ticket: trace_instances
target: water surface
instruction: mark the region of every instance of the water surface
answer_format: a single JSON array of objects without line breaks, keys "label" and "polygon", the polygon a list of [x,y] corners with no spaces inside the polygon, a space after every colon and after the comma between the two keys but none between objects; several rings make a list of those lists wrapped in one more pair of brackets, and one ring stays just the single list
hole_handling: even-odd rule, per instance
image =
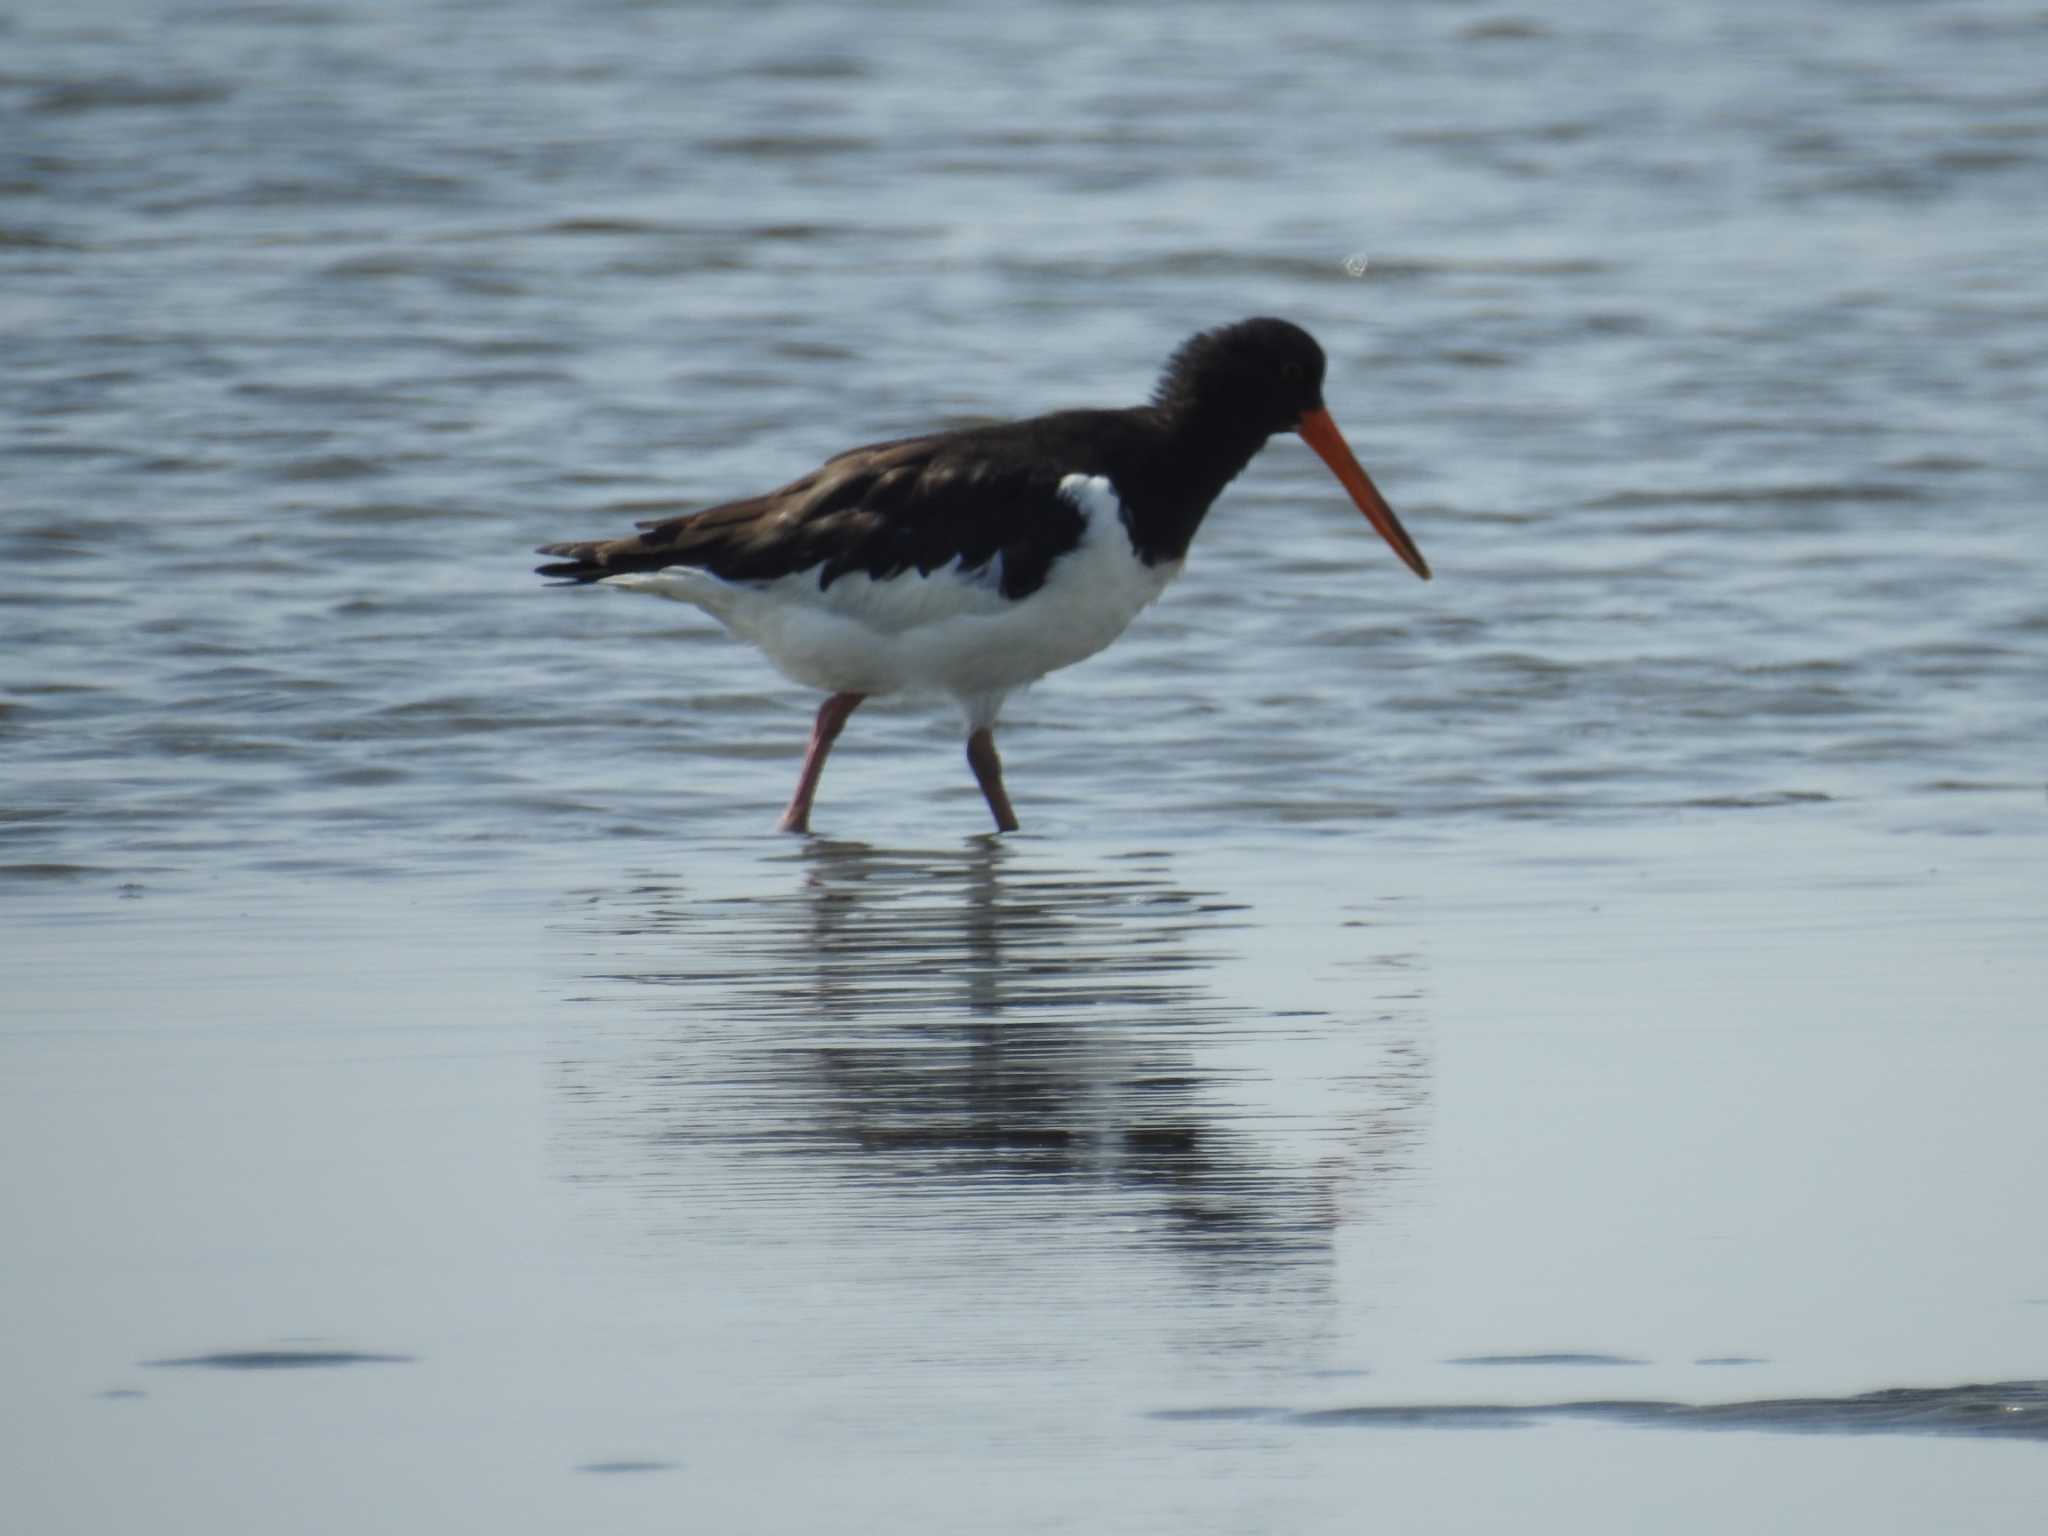
[{"label": "water surface", "polygon": [[[1630,7],[761,7],[347,3],[30,7],[0,25],[0,944],[0,1212],[8,1230],[0,1476],[33,1529],[551,1529],[1352,1530],[1363,1507],[1397,1528],[1806,1529],[1817,1506],[1868,1528],[2010,1531],[2038,1503],[2048,1312],[2037,1085],[2048,1075],[2048,597],[2043,15],[2025,4]],[[808,842],[772,835],[814,703],[687,609],[534,581],[528,548],[781,483],[837,448],[960,420],[1140,398],[1186,333],[1257,312],[1294,317],[1326,344],[1331,409],[1439,572],[1407,577],[1298,442],[1274,442],[1219,505],[1180,584],[1109,653],[1012,700],[1001,742],[1024,833],[992,839],[947,708],[906,701],[864,708],[833,758]]]}]

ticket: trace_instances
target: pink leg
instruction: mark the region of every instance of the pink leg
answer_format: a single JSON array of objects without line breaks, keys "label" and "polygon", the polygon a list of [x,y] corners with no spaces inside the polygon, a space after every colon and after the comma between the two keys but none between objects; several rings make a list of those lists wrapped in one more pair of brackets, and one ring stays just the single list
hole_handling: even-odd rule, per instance
[{"label": "pink leg", "polygon": [[1019,826],[1003,783],[1000,762],[995,748],[991,729],[984,727],[971,733],[967,743],[967,757],[995,820],[998,830],[1004,832],[1015,832]]},{"label": "pink leg", "polygon": [[809,815],[826,757],[848,718],[867,695],[857,693],[836,693],[827,698],[818,711],[796,791],[777,826],[779,831],[804,833],[809,831]]}]

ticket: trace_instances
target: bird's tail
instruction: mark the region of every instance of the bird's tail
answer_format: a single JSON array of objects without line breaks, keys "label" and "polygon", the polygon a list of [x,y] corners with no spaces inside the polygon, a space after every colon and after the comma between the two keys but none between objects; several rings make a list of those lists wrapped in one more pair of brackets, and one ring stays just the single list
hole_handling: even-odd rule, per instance
[{"label": "bird's tail", "polygon": [[658,571],[673,565],[692,563],[687,546],[691,545],[701,513],[638,522],[639,533],[605,539],[556,543],[538,547],[536,553],[553,558],[554,563],[537,567],[537,573],[545,577],[582,585],[624,575]]},{"label": "bird's tail", "polygon": [[537,575],[576,584],[589,584],[620,573],[607,557],[608,546],[614,541],[595,540],[551,544],[537,548],[534,553],[553,558],[553,562],[536,568]]}]

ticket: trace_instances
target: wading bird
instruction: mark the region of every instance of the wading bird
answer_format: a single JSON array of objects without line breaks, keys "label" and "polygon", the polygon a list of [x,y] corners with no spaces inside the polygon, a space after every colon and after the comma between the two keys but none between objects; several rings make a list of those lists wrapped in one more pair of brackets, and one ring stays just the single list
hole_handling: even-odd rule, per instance
[{"label": "wading bird", "polygon": [[1106,648],[1182,569],[1191,540],[1214,501],[1274,433],[1297,431],[1332,470],[1369,522],[1420,578],[1431,575],[1422,555],[1353,455],[1323,404],[1324,352],[1306,331],[1281,319],[1257,318],[1196,334],[1172,354],[1149,404],[1123,409],[1074,410],[853,448],[778,490],[645,525],[627,537],[544,545],[542,576],[601,583],[691,603],[758,648],[790,679],[826,692],[781,830],[806,833],[824,760],[851,713],[869,696],[905,691],[950,693],[966,717],[966,756],[1000,831],[1018,828],[992,737],[999,711],[1011,691]]}]

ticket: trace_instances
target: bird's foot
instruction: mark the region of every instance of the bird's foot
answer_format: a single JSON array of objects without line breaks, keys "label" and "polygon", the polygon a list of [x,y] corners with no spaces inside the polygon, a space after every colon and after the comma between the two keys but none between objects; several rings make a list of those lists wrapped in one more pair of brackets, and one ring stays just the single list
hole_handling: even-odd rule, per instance
[{"label": "bird's foot", "polygon": [[1019,830],[1019,825],[1003,782],[1000,761],[994,745],[992,731],[985,727],[970,733],[967,745],[967,758],[982,790],[999,832],[1009,833]]}]

